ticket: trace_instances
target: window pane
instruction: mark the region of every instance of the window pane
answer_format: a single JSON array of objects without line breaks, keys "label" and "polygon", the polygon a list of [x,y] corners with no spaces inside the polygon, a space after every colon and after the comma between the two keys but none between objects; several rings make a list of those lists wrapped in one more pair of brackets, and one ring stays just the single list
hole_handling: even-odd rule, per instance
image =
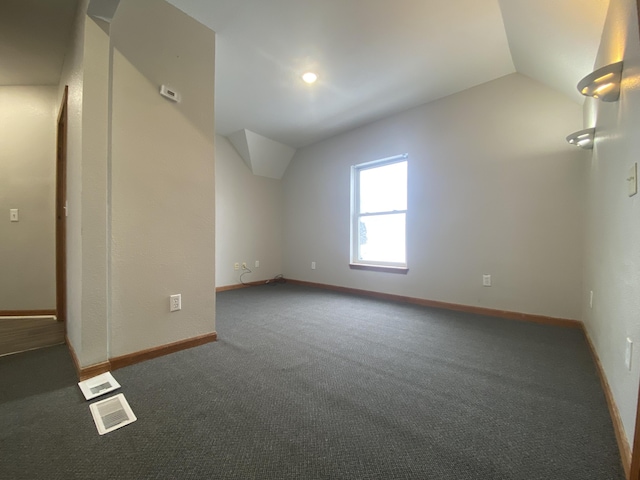
[{"label": "window pane", "polygon": [[407,162],[403,161],[383,166],[360,170],[359,187],[360,199],[360,209],[359,213],[372,213],[407,209]]},{"label": "window pane", "polygon": [[395,214],[361,217],[359,223],[359,261],[365,261],[401,263],[406,263],[405,228],[405,220],[406,214]]}]

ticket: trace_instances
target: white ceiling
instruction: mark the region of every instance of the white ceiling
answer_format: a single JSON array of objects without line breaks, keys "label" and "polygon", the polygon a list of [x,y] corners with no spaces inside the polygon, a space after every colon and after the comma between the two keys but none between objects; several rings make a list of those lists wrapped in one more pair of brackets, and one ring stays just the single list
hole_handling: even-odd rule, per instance
[{"label": "white ceiling", "polygon": [[[517,71],[531,77],[582,103],[575,84],[593,68],[609,0],[172,0],[168,1],[217,32],[216,83],[216,131],[224,136],[245,129],[293,147],[301,147],[411,107],[422,104]],[[77,0],[0,0],[0,84],[57,84]],[[314,86],[305,85],[298,76],[308,69],[316,70],[320,78]]]},{"label": "white ceiling", "polygon": [[70,36],[77,6],[79,0],[0,0],[0,86],[15,85],[58,85],[65,54]]},{"label": "white ceiling", "polygon": [[[217,32],[216,120],[218,132],[224,135],[247,129],[294,147],[304,146],[402,110],[440,98],[517,71],[540,81],[582,102],[575,85],[593,67],[609,0],[244,0],[168,0],[173,4]],[[320,78],[316,85],[308,86],[299,79],[306,69],[316,70]]]},{"label": "white ceiling", "polygon": [[512,56],[517,71],[566,94],[582,104],[584,99],[579,93],[576,87],[579,80],[593,70],[603,28],[609,0],[499,0]]}]

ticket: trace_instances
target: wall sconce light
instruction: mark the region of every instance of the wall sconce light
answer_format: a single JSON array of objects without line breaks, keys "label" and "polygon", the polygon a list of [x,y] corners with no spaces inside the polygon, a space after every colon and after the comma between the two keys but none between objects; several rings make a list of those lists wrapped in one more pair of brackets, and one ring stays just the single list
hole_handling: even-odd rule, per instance
[{"label": "wall sconce light", "polygon": [[599,99],[605,102],[616,102],[619,98],[623,65],[622,61],[605,66],[599,69],[586,76],[578,83],[577,87],[581,94]]},{"label": "wall sconce light", "polygon": [[578,146],[584,149],[593,149],[594,143],[595,132],[595,128],[590,128],[575,132],[566,137],[566,139],[570,144]]}]

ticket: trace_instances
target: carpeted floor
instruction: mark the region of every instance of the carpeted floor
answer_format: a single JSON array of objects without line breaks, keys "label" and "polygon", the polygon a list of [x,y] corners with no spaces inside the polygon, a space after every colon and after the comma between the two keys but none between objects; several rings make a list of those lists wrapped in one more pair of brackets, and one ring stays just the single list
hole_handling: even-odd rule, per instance
[{"label": "carpeted floor", "polygon": [[581,331],[418,307],[291,285],[264,286],[220,293],[217,302],[217,342],[113,372],[139,421],[100,438],[76,382],[72,363],[64,346],[0,358],[0,479],[439,479],[616,480],[624,478],[606,402]]}]

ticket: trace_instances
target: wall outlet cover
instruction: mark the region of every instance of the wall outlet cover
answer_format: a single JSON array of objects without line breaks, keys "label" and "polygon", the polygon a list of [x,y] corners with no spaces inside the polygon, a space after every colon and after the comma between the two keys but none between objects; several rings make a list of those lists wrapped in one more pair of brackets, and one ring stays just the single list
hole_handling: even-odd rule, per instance
[{"label": "wall outlet cover", "polygon": [[181,294],[170,295],[170,312],[178,311],[181,310]]}]

